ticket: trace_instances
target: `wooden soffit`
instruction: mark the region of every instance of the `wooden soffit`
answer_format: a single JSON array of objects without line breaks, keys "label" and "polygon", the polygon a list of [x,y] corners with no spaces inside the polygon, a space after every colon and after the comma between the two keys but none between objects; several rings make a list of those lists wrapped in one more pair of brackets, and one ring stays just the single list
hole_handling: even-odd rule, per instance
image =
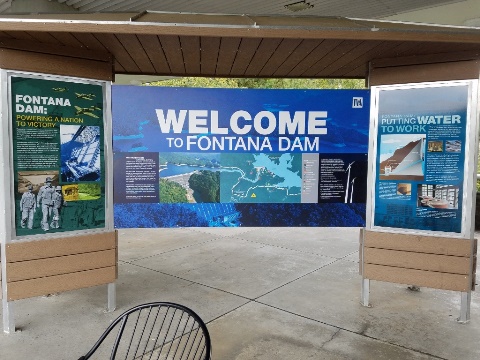
[{"label": "wooden soffit", "polygon": [[479,59],[480,53],[480,29],[476,28],[418,24],[332,17],[227,15],[143,12],[139,14],[125,13],[75,14],[22,16],[0,16],[0,47],[34,51],[55,52],[63,51],[80,56],[112,56],[114,60],[114,73],[119,74],[182,76],[350,78],[366,78],[370,61],[381,59],[390,59],[420,56],[448,61]]}]

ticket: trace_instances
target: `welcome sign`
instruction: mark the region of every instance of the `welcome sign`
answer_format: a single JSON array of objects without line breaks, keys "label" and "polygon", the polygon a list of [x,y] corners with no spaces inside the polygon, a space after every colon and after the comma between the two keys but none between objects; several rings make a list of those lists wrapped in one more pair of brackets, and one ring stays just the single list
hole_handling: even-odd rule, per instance
[{"label": "welcome sign", "polygon": [[368,90],[277,90],[207,89],[113,86],[112,92],[115,204],[116,227],[225,226],[363,226],[365,219],[365,188],[367,172],[369,96]]},{"label": "welcome sign", "polygon": [[[178,113],[173,109],[164,110],[156,109],[160,130],[165,134],[173,133],[177,137],[166,137],[168,148],[174,148],[189,151],[258,151],[262,152],[285,151],[319,151],[319,135],[327,135],[326,121],[327,111],[315,111],[311,112],[297,111],[293,115],[288,111],[278,111],[278,115],[271,111],[261,111],[252,116],[248,111],[238,110],[231,115],[227,127],[220,127],[218,110],[179,110]],[[275,132],[279,134],[275,150],[269,137]],[[190,134],[184,138],[177,135],[183,132],[185,126]],[[291,141],[286,135],[304,135],[303,139],[298,136]],[[201,134],[210,134],[210,136]]]}]

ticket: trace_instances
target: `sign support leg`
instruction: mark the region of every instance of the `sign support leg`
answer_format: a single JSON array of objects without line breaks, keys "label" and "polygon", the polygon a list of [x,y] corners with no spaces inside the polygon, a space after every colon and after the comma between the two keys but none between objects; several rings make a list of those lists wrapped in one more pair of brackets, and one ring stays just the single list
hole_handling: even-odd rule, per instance
[{"label": "sign support leg", "polygon": [[370,284],[370,280],[365,278],[362,279],[361,294],[361,305],[362,305],[366,307],[371,307],[370,303],[369,302]]},{"label": "sign support leg", "polygon": [[469,292],[461,292],[461,304],[460,315],[457,321],[461,323],[465,323],[469,322],[470,318],[470,313],[471,295],[471,291],[467,291]]},{"label": "sign support leg", "polygon": [[14,307],[14,302],[12,301],[9,302],[6,298],[2,298],[3,320],[3,325],[4,333],[9,334],[14,333],[15,331]]},{"label": "sign support leg", "polygon": [[109,283],[107,286],[108,299],[107,302],[107,312],[113,312],[116,308],[116,283]]}]

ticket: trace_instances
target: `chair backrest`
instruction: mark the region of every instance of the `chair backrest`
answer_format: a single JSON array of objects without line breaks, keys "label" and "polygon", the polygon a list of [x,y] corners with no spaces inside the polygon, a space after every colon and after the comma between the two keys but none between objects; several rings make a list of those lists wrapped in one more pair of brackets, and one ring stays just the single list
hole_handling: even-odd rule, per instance
[{"label": "chair backrest", "polygon": [[[178,304],[165,302],[155,302],[136,306],[121,314],[105,331],[89,352],[78,360],[85,360],[100,353],[104,355],[100,357],[105,359],[108,351],[111,359],[140,359],[177,360],[209,360],[211,356],[211,346],[210,337],[206,325],[196,313],[187,307]],[[114,329],[116,330],[109,336]]]}]

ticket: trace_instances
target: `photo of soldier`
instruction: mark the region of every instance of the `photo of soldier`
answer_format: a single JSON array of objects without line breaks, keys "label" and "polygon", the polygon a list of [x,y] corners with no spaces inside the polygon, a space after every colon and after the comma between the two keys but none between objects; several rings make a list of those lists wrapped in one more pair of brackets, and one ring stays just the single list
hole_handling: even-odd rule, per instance
[{"label": "photo of soldier", "polygon": [[103,227],[105,223],[105,210],[101,184],[97,182],[71,183],[64,184],[60,183],[60,175],[58,170],[32,170],[18,172],[16,179],[16,206],[15,210],[16,232],[17,236],[26,236],[34,234],[43,234]]},{"label": "photo of soldier", "polygon": [[33,191],[33,187],[30,183],[28,186],[28,191],[23,193],[20,202],[21,220],[21,227],[23,228],[27,227],[29,229],[33,229],[33,221],[36,208],[36,197]]},{"label": "photo of soldier", "polygon": [[52,197],[53,203],[53,214],[52,221],[50,225],[51,229],[56,229],[60,228],[60,219],[61,221],[60,212],[62,207],[66,205],[66,203],[63,198],[62,191],[62,187],[58,185],[55,189],[55,192]]},{"label": "photo of soldier", "polygon": [[55,189],[52,185],[52,177],[47,177],[44,184],[40,189],[38,193],[37,200],[37,208],[41,205],[42,213],[42,217],[41,226],[44,231],[49,231],[49,222],[53,214],[54,200]]}]

